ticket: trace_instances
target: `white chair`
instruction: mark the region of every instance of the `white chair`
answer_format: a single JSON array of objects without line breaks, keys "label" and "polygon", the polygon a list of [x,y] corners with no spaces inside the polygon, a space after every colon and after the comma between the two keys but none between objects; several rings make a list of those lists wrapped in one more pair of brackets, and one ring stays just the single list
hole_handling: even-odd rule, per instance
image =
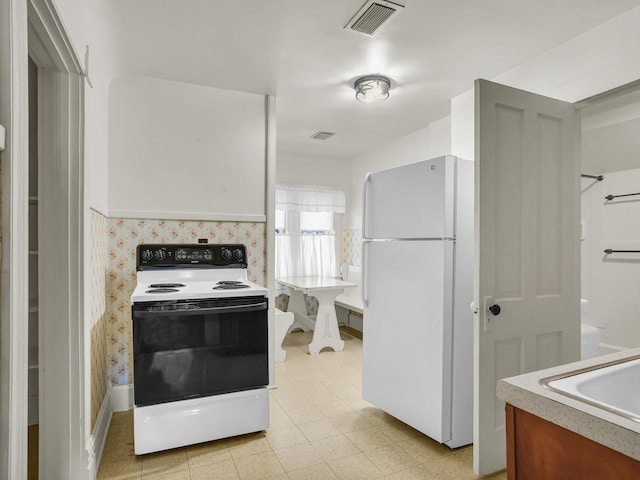
[{"label": "white chair", "polygon": [[291,312],[285,312],[275,308],[274,325],[275,336],[274,337],[275,342],[274,349],[275,362],[283,362],[286,358],[286,351],[282,347],[282,343],[289,328],[293,323],[294,319],[294,314]]},{"label": "white chair", "polygon": [[345,289],[345,293],[338,295],[335,300],[335,304],[346,309],[354,311],[359,313],[363,313],[363,304],[361,298],[361,268],[358,266],[343,264],[341,267],[341,274],[344,281],[355,283],[358,286]]}]

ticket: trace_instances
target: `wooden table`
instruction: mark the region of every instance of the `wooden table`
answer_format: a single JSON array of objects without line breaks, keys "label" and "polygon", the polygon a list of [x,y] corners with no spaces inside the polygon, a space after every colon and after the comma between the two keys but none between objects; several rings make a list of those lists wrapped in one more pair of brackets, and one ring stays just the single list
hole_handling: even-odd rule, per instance
[{"label": "wooden table", "polygon": [[[287,277],[276,279],[277,282],[289,288],[291,293],[288,310],[294,313],[295,319],[292,328],[299,326],[306,331],[314,329],[313,339],[309,347],[309,352],[314,355],[318,354],[323,347],[330,347],[336,352],[344,350],[344,341],[341,340],[334,303],[335,298],[347,288],[356,287],[356,284],[331,277],[313,276],[306,276],[302,277]],[[307,316],[304,298],[305,293],[317,298],[319,306],[315,322]]]}]

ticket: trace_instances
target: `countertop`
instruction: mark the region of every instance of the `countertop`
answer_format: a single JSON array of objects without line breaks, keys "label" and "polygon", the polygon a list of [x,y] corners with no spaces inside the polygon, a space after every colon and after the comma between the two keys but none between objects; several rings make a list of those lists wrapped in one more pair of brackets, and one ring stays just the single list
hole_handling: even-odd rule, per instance
[{"label": "countertop", "polygon": [[566,373],[582,368],[596,366],[611,361],[620,360],[640,354],[640,348],[625,351],[534,372],[501,380],[497,383],[497,394],[498,398],[515,407],[535,415],[640,461],[640,423],[565,396],[545,388],[538,382],[542,379],[555,375]]}]

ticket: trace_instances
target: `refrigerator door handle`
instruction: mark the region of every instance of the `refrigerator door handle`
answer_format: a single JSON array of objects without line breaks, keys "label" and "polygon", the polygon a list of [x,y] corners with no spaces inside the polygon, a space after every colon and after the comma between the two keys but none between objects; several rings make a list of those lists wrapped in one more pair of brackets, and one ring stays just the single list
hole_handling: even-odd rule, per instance
[{"label": "refrigerator door handle", "polygon": [[362,237],[365,239],[369,238],[367,232],[367,208],[368,190],[368,186],[370,182],[370,178],[371,174],[367,173],[364,184],[363,189],[362,212],[363,217],[362,218]]},{"label": "refrigerator door handle", "polygon": [[362,255],[361,262],[362,268],[361,270],[362,274],[362,278],[361,299],[364,307],[368,306],[368,292],[367,269],[367,247],[371,242],[371,240],[363,239],[362,244]]}]

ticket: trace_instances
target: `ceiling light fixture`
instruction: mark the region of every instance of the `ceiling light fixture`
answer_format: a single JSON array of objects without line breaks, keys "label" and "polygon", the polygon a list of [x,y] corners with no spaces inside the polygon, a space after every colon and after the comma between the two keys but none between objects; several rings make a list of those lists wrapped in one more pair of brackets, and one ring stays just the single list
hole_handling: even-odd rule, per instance
[{"label": "ceiling light fixture", "polygon": [[356,99],[360,101],[369,103],[383,101],[389,97],[389,91],[391,84],[390,78],[378,75],[371,75],[358,78],[354,83],[354,88],[356,92]]}]

